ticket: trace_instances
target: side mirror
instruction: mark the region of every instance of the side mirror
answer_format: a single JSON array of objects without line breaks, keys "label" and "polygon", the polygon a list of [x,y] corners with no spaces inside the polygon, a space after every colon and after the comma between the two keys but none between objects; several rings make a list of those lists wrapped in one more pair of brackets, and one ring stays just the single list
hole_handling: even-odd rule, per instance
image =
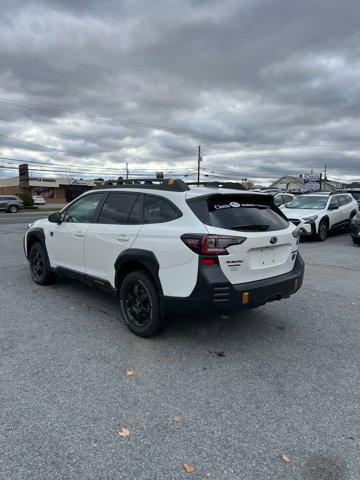
[{"label": "side mirror", "polygon": [[329,210],[331,211],[339,209],[339,206],[337,205],[333,205],[335,206],[329,206],[328,209]]},{"label": "side mirror", "polygon": [[49,222],[54,223],[60,224],[62,222],[61,217],[61,213],[59,212],[54,212],[56,213],[51,213],[48,217]]}]

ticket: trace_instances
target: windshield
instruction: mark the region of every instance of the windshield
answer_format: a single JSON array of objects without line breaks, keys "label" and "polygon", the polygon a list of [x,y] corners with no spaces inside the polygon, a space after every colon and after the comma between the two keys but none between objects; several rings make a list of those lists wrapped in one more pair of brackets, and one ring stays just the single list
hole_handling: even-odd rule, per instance
[{"label": "windshield", "polygon": [[300,196],[296,198],[290,203],[287,206],[287,208],[292,209],[322,209],[326,208],[328,197],[322,196],[311,196],[303,195],[305,196]]}]

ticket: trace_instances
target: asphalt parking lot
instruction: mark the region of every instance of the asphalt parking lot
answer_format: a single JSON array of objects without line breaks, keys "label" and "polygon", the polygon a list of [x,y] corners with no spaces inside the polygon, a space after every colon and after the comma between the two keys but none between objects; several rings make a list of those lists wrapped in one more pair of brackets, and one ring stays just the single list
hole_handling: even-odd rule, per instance
[{"label": "asphalt parking lot", "polygon": [[[1,432],[0,479],[92,479],[173,480],[177,479],[248,480],[354,480],[360,477],[360,248],[353,246],[349,234],[334,234],[324,243],[304,242],[299,246],[307,267],[303,288],[291,298],[231,317],[173,318],[164,334],[148,341],[129,333],[119,317],[116,301],[107,293],[62,278],[52,287],[39,287],[31,281],[22,247],[22,237],[29,219],[18,214],[10,224],[0,214],[0,378]],[[184,473],[183,464],[194,466],[195,473]],[[131,435],[123,437],[118,433],[125,426]]]}]

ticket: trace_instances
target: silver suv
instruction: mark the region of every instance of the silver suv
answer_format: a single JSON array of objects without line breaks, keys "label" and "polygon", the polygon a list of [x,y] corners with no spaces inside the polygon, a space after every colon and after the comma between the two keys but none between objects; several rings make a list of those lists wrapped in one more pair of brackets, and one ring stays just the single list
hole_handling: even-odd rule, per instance
[{"label": "silver suv", "polygon": [[22,200],[18,197],[16,196],[10,196],[0,195],[0,210],[4,210],[11,213],[15,213],[20,209],[24,208],[24,204]]}]

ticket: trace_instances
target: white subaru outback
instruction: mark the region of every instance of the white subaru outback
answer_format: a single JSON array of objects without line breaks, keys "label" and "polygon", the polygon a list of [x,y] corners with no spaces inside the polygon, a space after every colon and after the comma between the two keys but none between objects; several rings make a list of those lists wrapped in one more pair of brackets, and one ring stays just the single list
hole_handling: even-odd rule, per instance
[{"label": "white subaru outback", "polygon": [[335,192],[320,192],[301,195],[296,198],[281,208],[283,212],[291,222],[300,227],[301,235],[314,237],[320,241],[326,240],[329,231],[341,227],[350,227],[350,222],[353,216],[355,216],[359,209],[358,203],[350,193],[339,193]]},{"label": "white subaru outback", "polygon": [[240,190],[238,185],[214,184],[191,187],[181,180],[162,181],[120,181],[115,185],[90,191],[79,197],[62,210],[30,225],[24,239],[25,254],[28,259],[33,280],[42,286],[54,280],[57,273],[62,272],[78,277],[92,284],[107,287],[116,294],[124,321],[133,332],[146,338],[160,332],[168,313],[203,313],[245,309],[290,296],[302,286],[304,264],[298,252],[299,231],[275,205],[272,196]]}]

